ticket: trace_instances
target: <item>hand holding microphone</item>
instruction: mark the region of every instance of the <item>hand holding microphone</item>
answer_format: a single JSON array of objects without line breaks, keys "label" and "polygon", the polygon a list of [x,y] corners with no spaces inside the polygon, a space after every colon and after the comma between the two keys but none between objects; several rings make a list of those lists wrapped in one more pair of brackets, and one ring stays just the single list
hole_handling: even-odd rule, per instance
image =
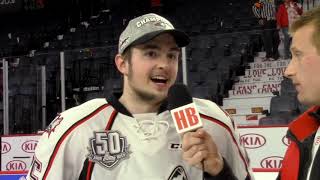
[{"label": "hand holding microphone", "polygon": [[216,144],[214,142],[209,134],[202,128],[201,128],[199,129],[198,129],[194,132],[188,132],[183,135],[182,146],[183,154],[183,158],[188,164],[193,165],[197,167],[214,176],[218,174],[223,168],[223,161],[222,157],[218,151]]},{"label": "hand holding microphone", "polygon": [[171,87],[168,93],[169,108],[176,127],[177,132],[182,135],[182,156],[185,161],[189,164],[199,168],[213,176],[217,175],[223,168],[223,160],[218,150],[216,145],[209,134],[202,128],[202,122],[199,114],[194,103],[193,104],[192,98],[185,85],[178,84]]}]

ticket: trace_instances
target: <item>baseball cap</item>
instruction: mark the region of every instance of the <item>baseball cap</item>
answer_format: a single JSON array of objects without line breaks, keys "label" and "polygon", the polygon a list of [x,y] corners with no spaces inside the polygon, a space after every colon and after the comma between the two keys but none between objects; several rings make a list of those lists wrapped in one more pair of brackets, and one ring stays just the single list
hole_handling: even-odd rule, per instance
[{"label": "baseball cap", "polygon": [[189,44],[190,40],[187,34],[182,31],[175,29],[173,25],[165,18],[153,13],[149,13],[135,18],[129,21],[128,25],[125,29],[121,34],[119,40],[118,51],[121,55],[125,49],[131,45],[135,45],[143,43],[148,41],[160,34],[167,32],[173,35],[178,46],[179,47],[183,47]]}]

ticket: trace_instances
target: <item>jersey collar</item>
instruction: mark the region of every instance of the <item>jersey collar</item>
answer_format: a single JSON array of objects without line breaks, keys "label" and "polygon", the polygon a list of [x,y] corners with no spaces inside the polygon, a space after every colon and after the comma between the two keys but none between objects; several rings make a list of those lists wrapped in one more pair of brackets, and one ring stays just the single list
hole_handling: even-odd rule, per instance
[{"label": "jersey collar", "polygon": [[[133,116],[127,109],[119,100],[122,94],[117,93],[113,93],[107,98],[107,102],[111,104],[117,111],[125,115],[133,117]],[[157,114],[159,114],[167,110],[168,110],[168,102],[166,98],[162,103]]]}]

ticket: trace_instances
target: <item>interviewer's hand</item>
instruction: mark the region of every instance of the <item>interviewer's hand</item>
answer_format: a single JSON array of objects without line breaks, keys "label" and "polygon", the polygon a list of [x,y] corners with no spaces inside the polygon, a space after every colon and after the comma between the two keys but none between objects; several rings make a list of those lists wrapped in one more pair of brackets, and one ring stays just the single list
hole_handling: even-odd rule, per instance
[{"label": "interviewer's hand", "polygon": [[189,164],[201,169],[203,168],[203,170],[213,176],[217,175],[222,169],[223,167],[223,161],[222,157],[218,151],[217,147],[215,143],[212,139],[210,135],[202,128],[198,129],[196,130],[198,131],[192,132],[188,132],[183,135],[182,145],[182,149],[183,153],[182,156],[185,161]]}]

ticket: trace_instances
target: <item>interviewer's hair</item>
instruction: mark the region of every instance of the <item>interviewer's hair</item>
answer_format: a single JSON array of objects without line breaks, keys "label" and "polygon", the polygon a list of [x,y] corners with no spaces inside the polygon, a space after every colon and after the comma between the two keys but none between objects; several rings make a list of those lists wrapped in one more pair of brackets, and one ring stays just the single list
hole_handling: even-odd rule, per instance
[{"label": "interviewer's hair", "polygon": [[290,33],[293,34],[298,30],[303,27],[309,25],[313,25],[314,29],[314,31],[312,37],[312,42],[315,46],[317,50],[318,54],[320,54],[320,6],[319,6],[315,8],[311,10],[310,10],[305,13],[299,18],[295,21],[293,23],[291,27],[290,28]]}]

